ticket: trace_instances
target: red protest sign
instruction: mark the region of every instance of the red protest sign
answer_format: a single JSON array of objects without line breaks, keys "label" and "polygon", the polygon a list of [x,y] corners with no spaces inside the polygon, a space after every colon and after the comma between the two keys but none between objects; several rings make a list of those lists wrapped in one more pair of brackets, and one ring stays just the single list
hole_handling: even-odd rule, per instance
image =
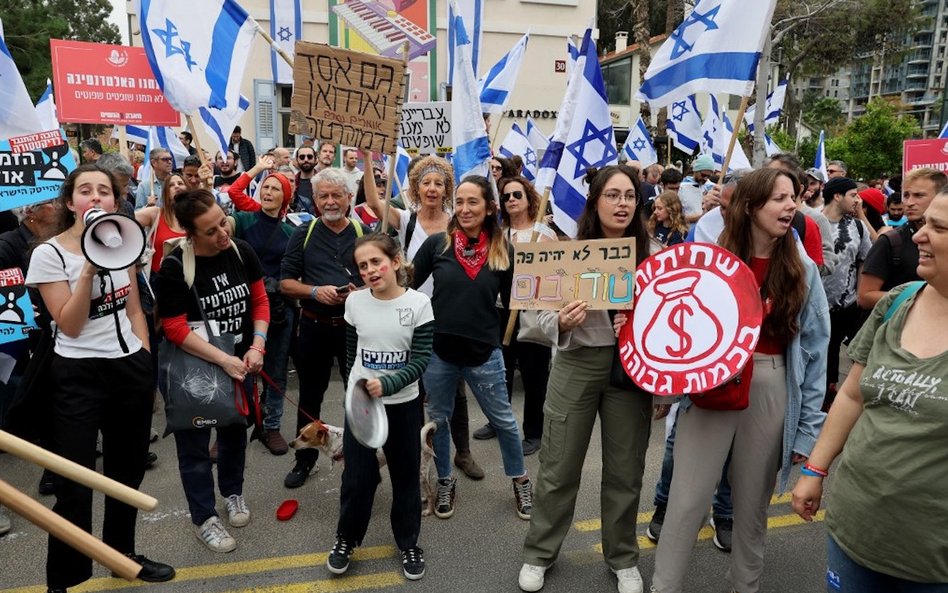
[{"label": "red protest sign", "polygon": [[143,48],[50,39],[55,96],[60,121],[74,123],[100,123],[169,126],[180,126],[180,116],[165,99],[154,77]]},{"label": "red protest sign", "polygon": [[948,172],[948,139],[941,139],[905,140],[903,146],[903,174],[913,169],[925,167]]},{"label": "red protest sign", "polygon": [[759,337],[763,309],[758,287],[752,272],[746,264],[729,251],[714,245],[703,243],[688,243],[674,246],[647,258],[637,267],[635,281],[635,304],[631,320],[624,325],[619,336],[620,359],[626,372],[639,387],[654,395],[671,396],[705,392],[726,382],[739,373],[751,358]]}]

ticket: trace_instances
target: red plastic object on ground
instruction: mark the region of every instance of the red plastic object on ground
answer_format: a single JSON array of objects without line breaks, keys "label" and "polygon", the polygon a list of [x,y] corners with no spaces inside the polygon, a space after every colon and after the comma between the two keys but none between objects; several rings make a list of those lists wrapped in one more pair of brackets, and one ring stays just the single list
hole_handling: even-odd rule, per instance
[{"label": "red plastic object on ground", "polygon": [[277,519],[281,521],[288,521],[295,515],[299,507],[299,502],[294,499],[289,499],[280,504],[277,510],[276,515]]}]

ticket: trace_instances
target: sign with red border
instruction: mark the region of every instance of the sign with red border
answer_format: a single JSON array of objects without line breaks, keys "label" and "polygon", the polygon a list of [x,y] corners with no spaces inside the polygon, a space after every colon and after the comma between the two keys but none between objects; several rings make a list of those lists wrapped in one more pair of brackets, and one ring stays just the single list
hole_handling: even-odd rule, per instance
[{"label": "sign with red border", "polygon": [[151,70],[143,48],[51,39],[50,43],[52,59],[54,93],[60,121],[74,123],[97,123],[168,126],[180,126],[180,116],[165,99]]},{"label": "sign with red border", "polygon": [[622,327],[619,336],[620,359],[626,372],[640,388],[655,395],[670,396],[705,392],[726,382],[738,374],[751,359],[758,340],[764,309],[752,270],[733,253],[715,245],[704,243],[687,243],[673,246],[646,259],[637,267],[635,279],[635,303],[631,320]]},{"label": "sign with red border", "polygon": [[948,139],[933,138],[918,140],[905,140],[903,146],[903,174],[907,173],[913,169],[927,167],[948,173]]}]

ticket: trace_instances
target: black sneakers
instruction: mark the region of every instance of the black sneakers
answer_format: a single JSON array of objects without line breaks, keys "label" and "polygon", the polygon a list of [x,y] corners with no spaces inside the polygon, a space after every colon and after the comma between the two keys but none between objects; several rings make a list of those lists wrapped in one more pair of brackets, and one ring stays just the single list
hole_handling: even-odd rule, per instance
[{"label": "black sneakers", "polygon": [[437,488],[437,504],[435,510],[435,515],[439,518],[444,519],[448,519],[454,514],[454,510],[456,493],[456,477],[438,479]]},{"label": "black sneakers", "polygon": [[292,489],[302,487],[313,470],[314,464],[305,462],[297,461],[292,470],[286,475],[284,482],[284,487]]},{"label": "black sneakers", "polygon": [[731,553],[732,541],[733,519],[719,516],[712,516],[710,524],[714,531],[713,544],[720,550],[727,553]]},{"label": "black sneakers", "polygon": [[340,536],[337,536],[335,543],[329,554],[327,561],[327,567],[329,571],[335,574],[344,574],[349,567],[351,557],[354,551],[355,546]]},{"label": "black sneakers", "polygon": [[402,551],[402,563],[404,576],[410,580],[419,580],[425,575],[425,563],[422,549],[416,546]]},{"label": "black sneakers", "polygon": [[646,537],[653,542],[657,543],[659,539],[667,508],[667,504],[657,504],[651,520],[646,531]]},{"label": "black sneakers", "polygon": [[[137,578],[142,581],[154,583],[166,582],[174,578],[176,573],[174,568],[166,564],[153,561],[140,554],[126,554],[130,559],[142,566]],[[114,572],[111,576],[118,577]]]}]

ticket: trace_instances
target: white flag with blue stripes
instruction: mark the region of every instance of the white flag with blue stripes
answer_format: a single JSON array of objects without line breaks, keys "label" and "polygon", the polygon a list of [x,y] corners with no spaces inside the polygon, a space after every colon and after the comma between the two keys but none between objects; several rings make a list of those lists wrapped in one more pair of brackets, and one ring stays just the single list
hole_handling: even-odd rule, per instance
[{"label": "white flag with blue stripes", "polygon": [[126,126],[126,132],[129,138],[139,142],[141,133],[145,131],[145,141],[140,143],[145,144],[145,161],[139,170],[138,177],[139,181],[145,182],[153,175],[150,163],[150,153],[152,149],[163,148],[169,151],[173,160],[173,169],[180,169],[183,165],[184,159],[190,156],[187,148],[182,144],[177,135],[171,128],[167,127],[154,126],[143,128],[132,126]]},{"label": "white flag with blue stripes", "polygon": [[674,145],[684,152],[691,154],[699,145],[703,134],[702,129],[703,123],[696,102],[695,95],[675,101],[668,109],[667,132],[671,137]]},{"label": "white flag with blue stripes", "polygon": [[[788,81],[782,80],[778,85],[767,97],[765,106],[766,110],[764,122],[765,127],[778,123],[785,100]],[[754,121],[756,110],[756,105],[746,108],[744,119],[748,129],[751,133],[754,129]]]},{"label": "white flag with blue stripes", "polygon": [[538,127],[532,117],[528,116],[525,133],[532,146],[537,150],[538,154],[542,155],[549,144],[550,140]]},{"label": "white flag with blue stripes", "polygon": [[522,175],[529,181],[534,182],[536,178],[538,163],[538,157],[537,152],[526,135],[517,123],[514,123],[509,132],[503,141],[499,149],[499,153],[503,156],[509,158],[515,156],[520,156],[523,161]]},{"label": "white flag with blue stripes", "polygon": [[[397,144],[397,149],[395,167],[395,179],[396,183],[392,183],[390,187],[390,196],[394,197],[398,196],[400,192],[406,192],[408,185],[408,171],[410,162],[412,157],[400,144]],[[386,170],[388,170],[390,155],[385,155],[384,159]]]},{"label": "white flag with blue stripes", "polygon": [[[149,127],[142,127],[131,125],[125,125],[126,135],[126,140],[132,142],[146,146],[148,145],[149,133]],[[111,136],[112,139],[119,139],[120,137],[119,126],[114,126]]]},{"label": "white flag with blue stripes", "polygon": [[579,57],[579,47],[577,47],[575,40],[573,36],[567,36],[567,68],[566,70],[568,81]]},{"label": "white flag with blue stripes", "polygon": [[[719,171],[723,169],[724,161],[733,130],[731,123],[726,114],[721,112],[717,99],[712,95],[710,99],[710,105],[703,124],[700,142],[701,154],[710,154]],[[728,167],[728,171],[752,167],[740,144],[736,142]]]},{"label": "white flag with blue stripes", "polygon": [[45,131],[27,90],[4,39],[2,24],[0,21],[0,138],[6,139],[11,137]]},{"label": "white flag with blue stripes", "polygon": [[635,126],[630,129],[624,145],[623,152],[627,160],[634,161],[638,161],[643,168],[658,162],[658,156],[653,144],[651,136],[642,117],[640,116]]},{"label": "white flag with blue stripes", "polygon": [[[736,141],[728,165],[728,171],[752,168],[751,162],[746,155],[740,142]],[[720,164],[723,168],[724,157],[734,131],[733,125],[725,111],[720,115],[723,122],[723,132],[720,138]],[[718,158],[715,154],[715,161],[718,162]]]},{"label": "white flag with blue stripes", "polygon": [[154,75],[167,100],[178,112],[194,115],[201,107],[224,109],[238,105],[241,85],[255,32],[254,22],[242,7],[232,0],[204,0],[188,2],[181,0],[141,0],[140,23],[143,44]]},{"label": "white flag with blue stripes", "polygon": [[822,173],[824,181],[829,179],[827,169],[827,161],[825,153],[825,135],[822,129],[820,133],[816,152],[815,154],[813,167],[819,170]]},{"label": "white flag with blue stripes", "polygon": [[[588,189],[584,180],[587,168],[611,165],[618,163],[618,156],[605,88],[591,29],[587,29],[582,41],[580,57],[561,109],[558,114],[557,129],[543,160],[543,168],[548,172],[551,168],[555,168],[551,186],[554,223],[570,237],[576,236],[576,224],[585,206]],[[558,135],[565,112],[568,121],[568,129],[564,135]]]},{"label": "white flag with blue stripes", "polygon": [[481,106],[485,113],[499,114],[503,112],[509,101],[517,80],[529,39],[529,31],[515,44],[513,48],[498,61],[478,82],[478,87],[480,94]]},{"label": "white flag with blue stripes", "polygon": [[[270,0],[270,36],[290,57],[294,57],[295,42],[301,38],[302,29],[301,0]],[[293,84],[293,69],[275,50],[271,49],[270,56],[273,81],[278,84]]]},{"label": "white flag with blue stripes", "polygon": [[447,0],[447,33],[448,61],[448,85],[454,85],[455,65],[455,57],[454,53],[456,44],[455,33],[456,16],[461,16],[465,26],[465,33],[471,44],[470,52],[473,71],[477,73],[482,46],[483,34],[482,26],[484,15],[484,8],[485,0],[462,0],[458,3],[453,0]]},{"label": "white flag with blue stripes", "polygon": [[752,92],[765,35],[770,35],[770,24],[777,0],[700,0],[692,11],[662,45],[653,57],[637,95],[639,100],[646,101],[654,108],[666,106],[682,97],[702,91],[714,94],[720,93],[747,96]]},{"label": "white flag with blue stripes", "polygon": [[774,155],[784,153],[783,149],[776,144],[768,134],[765,134],[765,147],[766,155],[769,157]]},{"label": "white flag with blue stripes", "polygon": [[50,130],[59,129],[60,125],[58,118],[51,81],[47,78],[47,87],[35,106],[35,110],[39,119],[42,130]]},{"label": "white flag with blue stripes", "polygon": [[938,136],[939,139],[948,139],[948,121],[946,121]]},{"label": "white flag with blue stripes", "polygon": [[453,51],[454,59],[454,81],[451,105],[451,131],[454,148],[453,163],[456,180],[459,182],[469,175],[478,175],[487,176],[489,172],[490,147],[478,94],[470,53],[472,44],[467,34],[462,16],[456,16],[453,27],[455,46]]},{"label": "white flag with blue stripes", "polygon": [[250,104],[248,99],[241,95],[236,109],[228,109],[224,110],[204,107],[200,108],[199,113],[204,128],[214,141],[216,150],[225,155],[229,147],[230,139],[233,130]]}]

